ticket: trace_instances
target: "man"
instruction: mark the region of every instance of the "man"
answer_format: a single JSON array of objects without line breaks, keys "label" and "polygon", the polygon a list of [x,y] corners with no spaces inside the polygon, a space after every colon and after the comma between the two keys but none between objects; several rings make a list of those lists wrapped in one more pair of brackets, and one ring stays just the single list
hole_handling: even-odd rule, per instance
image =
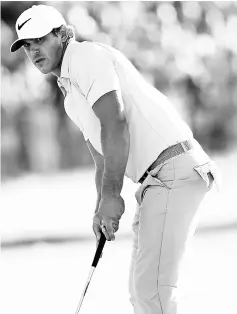
[{"label": "man", "polygon": [[93,229],[98,241],[102,231],[108,241],[116,239],[114,235],[119,227],[119,222],[124,210],[124,202],[121,196],[124,175],[140,185],[136,193],[137,207],[133,225],[134,237],[129,287],[135,314],[177,314],[177,303],[174,295],[177,284],[179,267],[188,240],[195,229],[194,218],[206,193],[215,181],[216,173],[214,164],[194,138],[190,129],[177,113],[164,95],[146,82],[123,54],[110,46],[93,42],[76,42],[72,31],[60,13],[52,7],[38,4],[22,13],[16,23],[16,30],[19,38],[11,46],[12,53],[23,46],[27,55],[34,65],[44,74],[51,73],[58,77],[58,84],[65,97],[65,110],[82,132],[95,162],[96,171],[95,180],[98,198],[93,223]]}]

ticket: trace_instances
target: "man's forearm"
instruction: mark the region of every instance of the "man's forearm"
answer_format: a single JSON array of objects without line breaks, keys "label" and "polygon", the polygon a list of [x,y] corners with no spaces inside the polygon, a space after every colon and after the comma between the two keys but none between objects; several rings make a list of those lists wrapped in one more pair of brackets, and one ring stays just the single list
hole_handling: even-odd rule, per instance
[{"label": "man's forearm", "polygon": [[115,122],[112,127],[101,127],[101,139],[102,147],[104,158],[104,171],[102,180],[101,195],[103,197],[116,196],[114,197],[120,196],[123,184],[123,181],[127,163],[129,151],[129,133],[127,125],[124,119],[123,121]]},{"label": "man's forearm", "polygon": [[97,213],[99,208],[99,205],[101,197],[102,180],[104,171],[104,168],[97,168],[99,167],[96,168],[95,181],[97,193],[97,197],[96,206],[95,212]]}]

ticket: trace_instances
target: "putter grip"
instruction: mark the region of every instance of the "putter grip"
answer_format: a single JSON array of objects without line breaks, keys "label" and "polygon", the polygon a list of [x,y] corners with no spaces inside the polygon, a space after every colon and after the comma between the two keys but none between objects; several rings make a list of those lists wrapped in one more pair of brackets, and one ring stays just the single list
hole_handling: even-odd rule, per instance
[{"label": "putter grip", "polygon": [[103,250],[106,240],[106,239],[103,233],[101,233],[101,235],[98,246],[96,250],[96,251],[92,264],[93,267],[96,267],[97,265]]}]

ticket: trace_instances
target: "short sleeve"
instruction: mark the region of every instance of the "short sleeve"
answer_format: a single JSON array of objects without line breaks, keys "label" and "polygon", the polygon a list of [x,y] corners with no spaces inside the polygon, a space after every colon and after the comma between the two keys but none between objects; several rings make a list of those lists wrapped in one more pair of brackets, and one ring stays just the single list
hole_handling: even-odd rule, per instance
[{"label": "short sleeve", "polygon": [[90,43],[86,43],[79,53],[72,56],[71,66],[73,78],[76,83],[90,105],[92,107],[95,102],[102,96],[107,93],[114,90],[120,90],[119,80],[114,64],[111,53],[104,48],[96,44]]}]

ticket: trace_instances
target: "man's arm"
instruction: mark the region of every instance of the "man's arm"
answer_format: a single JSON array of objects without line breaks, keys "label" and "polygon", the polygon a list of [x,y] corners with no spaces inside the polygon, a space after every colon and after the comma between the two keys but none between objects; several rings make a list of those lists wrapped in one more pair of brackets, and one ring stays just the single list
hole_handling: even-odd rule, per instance
[{"label": "man's arm", "polygon": [[88,139],[87,144],[87,145],[90,151],[95,164],[95,171],[96,169],[95,176],[95,181],[97,193],[97,197],[95,213],[93,221],[93,230],[95,234],[97,241],[97,247],[99,242],[101,234],[101,222],[97,215],[101,198],[101,193],[102,181],[104,170],[104,158],[92,145]]},{"label": "man's arm", "polygon": [[89,149],[95,164],[95,171],[96,169],[95,176],[95,182],[97,193],[97,199],[95,213],[97,213],[98,212],[99,204],[101,197],[101,193],[102,179],[104,171],[104,158],[92,145],[88,139],[87,141],[87,145]]},{"label": "man's arm", "polygon": [[120,219],[124,211],[124,202],[120,194],[121,194],[125,171],[127,163],[129,151],[129,133],[127,124],[123,110],[123,104],[122,104],[117,91],[111,91],[98,99],[93,106],[93,110],[100,121],[101,127],[101,142],[104,160],[104,170],[102,179],[101,196],[98,212],[105,225],[106,229],[105,235],[108,241],[114,239],[114,233],[113,229],[117,231]]}]

